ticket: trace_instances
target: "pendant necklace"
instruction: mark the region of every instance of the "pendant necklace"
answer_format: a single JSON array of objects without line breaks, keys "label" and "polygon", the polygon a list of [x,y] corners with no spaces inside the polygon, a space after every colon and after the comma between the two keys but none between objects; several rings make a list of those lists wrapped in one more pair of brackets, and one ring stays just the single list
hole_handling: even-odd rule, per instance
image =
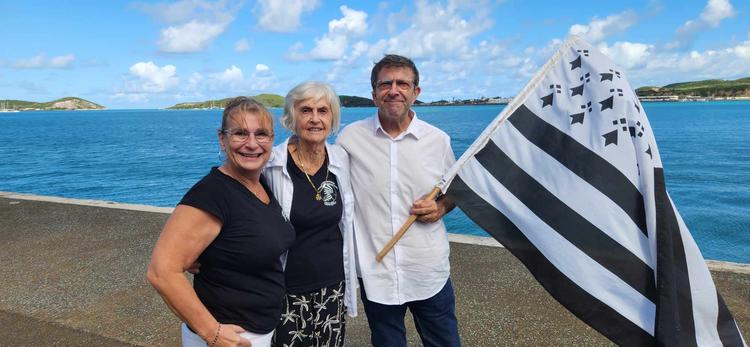
[{"label": "pendant necklace", "polygon": [[327,166],[326,167],[326,174],[325,179],[322,184],[321,182],[321,186],[316,188],[310,177],[307,173],[303,164],[300,156],[298,155],[301,168],[307,179],[316,193],[315,198],[318,201],[322,200],[321,194],[320,193],[322,189],[323,185],[323,183],[327,181],[328,179],[328,173],[329,175],[328,167],[326,164],[326,160],[324,159],[323,165]]}]

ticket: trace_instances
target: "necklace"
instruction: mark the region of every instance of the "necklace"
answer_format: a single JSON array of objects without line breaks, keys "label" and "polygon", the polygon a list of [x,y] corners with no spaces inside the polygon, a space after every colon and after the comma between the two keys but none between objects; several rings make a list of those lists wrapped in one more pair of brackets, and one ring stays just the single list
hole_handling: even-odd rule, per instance
[{"label": "necklace", "polygon": [[316,193],[315,198],[318,201],[322,200],[321,193],[320,193],[323,188],[323,184],[327,181],[328,181],[328,173],[329,175],[328,167],[326,164],[326,160],[324,159],[323,165],[327,166],[326,167],[326,175],[324,180],[319,187],[316,188],[310,177],[307,173],[305,169],[304,164],[302,161],[300,156],[298,154],[299,162],[300,166],[308,181]]}]

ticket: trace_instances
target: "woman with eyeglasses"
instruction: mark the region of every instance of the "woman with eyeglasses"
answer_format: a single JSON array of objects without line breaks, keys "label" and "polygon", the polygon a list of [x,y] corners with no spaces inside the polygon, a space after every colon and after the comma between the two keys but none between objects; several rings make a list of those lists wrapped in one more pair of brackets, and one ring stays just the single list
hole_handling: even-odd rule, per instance
[{"label": "woman with eyeglasses", "polygon": [[264,172],[274,193],[295,229],[296,238],[287,255],[285,271],[287,292],[285,306],[279,325],[276,329],[274,346],[343,346],[345,331],[345,313],[356,317],[356,272],[353,252],[352,221],[353,197],[349,181],[348,156],[340,147],[326,143],[327,137],[340,126],[340,100],[330,85],[319,82],[304,82],[291,90],[286,96],[281,125],[294,133],[288,140],[274,147],[272,158]]},{"label": "woman with eyeglasses", "polygon": [[[282,257],[294,240],[294,230],[282,214],[281,207],[272,194],[261,173],[271,154],[273,139],[273,119],[267,109],[257,102],[245,97],[238,97],[228,103],[223,113],[221,128],[218,133],[219,146],[227,158],[219,168],[215,167],[186,193],[167,221],[154,248],[147,277],[169,307],[182,321],[182,346],[252,346],[269,346],[283,308],[285,290]],[[197,261],[200,265],[200,272],[195,275],[192,287],[183,273]]]}]

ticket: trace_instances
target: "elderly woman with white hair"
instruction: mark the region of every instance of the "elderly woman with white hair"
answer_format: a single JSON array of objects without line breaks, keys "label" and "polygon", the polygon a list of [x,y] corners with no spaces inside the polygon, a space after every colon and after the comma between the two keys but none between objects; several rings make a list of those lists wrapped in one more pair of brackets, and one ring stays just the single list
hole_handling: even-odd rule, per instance
[{"label": "elderly woman with white hair", "polygon": [[340,147],[327,143],[327,137],[340,126],[340,100],[330,85],[322,82],[304,82],[293,88],[286,96],[281,125],[294,133],[289,139],[273,148],[272,157],[265,169],[264,174],[286,217],[291,221],[296,233],[296,239],[288,252],[285,269],[286,289],[286,304],[275,333],[275,346],[343,346],[345,331],[345,313],[356,317],[356,290],[357,286],[352,227],[353,194],[350,186],[348,156]]}]

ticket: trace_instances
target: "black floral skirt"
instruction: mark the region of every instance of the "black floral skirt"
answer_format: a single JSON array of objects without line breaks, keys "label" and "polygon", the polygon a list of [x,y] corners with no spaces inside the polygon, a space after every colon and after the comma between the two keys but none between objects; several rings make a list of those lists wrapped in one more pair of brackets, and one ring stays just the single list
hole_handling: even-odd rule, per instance
[{"label": "black floral skirt", "polygon": [[346,309],[344,303],[344,293],[345,289],[344,280],[336,284],[322,288],[316,291],[304,294],[287,294],[281,320],[275,331],[273,346],[280,347],[305,346],[323,346],[336,347],[343,346],[345,331],[345,321]]}]

